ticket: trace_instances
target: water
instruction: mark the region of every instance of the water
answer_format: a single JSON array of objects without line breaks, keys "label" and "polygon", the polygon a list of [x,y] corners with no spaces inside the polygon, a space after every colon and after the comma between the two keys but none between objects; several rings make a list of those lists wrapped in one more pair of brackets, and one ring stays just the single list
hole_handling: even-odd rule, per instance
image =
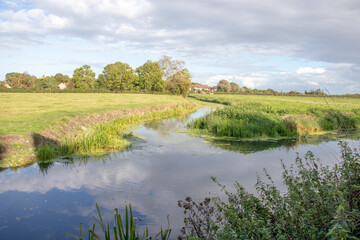
[{"label": "water", "polygon": [[177,205],[177,201],[189,196],[202,201],[205,197],[222,195],[219,187],[209,179],[213,176],[224,185],[231,189],[233,182],[238,181],[253,193],[253,186],[256,182],[256,174],[263,175],[261,170],[265,167],[273,177],[276,184],[281,185],[281,175],[280,158],[287,164],[292,164],[298,152],[302,157],[309,149],[326,164],[334,164],[340,160],[338,141],[311,141],[312,145],[305,142],[284,141],[280,143],[275,141],[263,142],[208,142],[203,139],[179,131],[184,129],[187,121],[205,114],[210,110],[205,108],[185,118],[147,123],[134,130],[135,135],[131,140],[135,143],[131,149],[118,153],[111,153],[105,156],[80,157],[62,160],[53,164],[39,166],[36,164],[16,171],[6,170],[0,173],[0,239],[72,239],[64,234],[78,234],[80,222],[86,227],[95,221],[91,218],[96,215],[95,202],[100,206],[104,219],[112,220],[112,210],[117,207],[122,214],[125,205],[131,203],[134,213],[139,221],[138,225],[143,229],[146,224],[152,233],[168,226],[168,216],[173,230],[171,237],[175,240],[183,223],[183,211]]}]

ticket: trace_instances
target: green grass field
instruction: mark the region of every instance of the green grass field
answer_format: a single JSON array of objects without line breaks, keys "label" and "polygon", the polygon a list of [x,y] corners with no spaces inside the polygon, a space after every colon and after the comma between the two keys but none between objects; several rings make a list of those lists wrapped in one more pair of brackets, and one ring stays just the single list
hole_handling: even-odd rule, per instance
[{"label": "green grass field", "polygon": [[181,115],[196,110],[199,106],[194,99],[185,99],[179,96],[161,95],[139,94],[85,93],[0,93],[0,150],[0,168],[13,167],[18,167],[38,161],[47,161],[58,157],[76,154],[88,154],[111,151],[118,151],[130,145],[124,136],[124,132],[134,124],[149,120],[167,118]]},{"label": "green grass field", "polygon": [[325,97],[326,98],[318,97],[308,97],[286,96],[272,96],[250,95],[191,95],[191,97],[200,100],[225,104],[230,105],[252,103],[260,103],[268,106],[272,109],[278,111],[278,110],[285,111],[288,113],[299,114],[305,113],[308,109],[313,108],[320,108],[326,110],[332,109],[341,111],[346,112],[353,112],[360,113],[360,99],[356,98],[347,98],[335,97],[331,98]]},{"label": "green grass field", "polygon": [[88,94],[70,93],[64,93],[60,94],[52,93],[0,93],[0,135],[16,135],[37,132],[65,121],[67,117],[71,117],[111,111],[125,110],[129,110],[142,107],[150,107],[163,104],[175,104],[189,101],[177,96],[161,95],[139,94],[128,94],[92,93]]}]

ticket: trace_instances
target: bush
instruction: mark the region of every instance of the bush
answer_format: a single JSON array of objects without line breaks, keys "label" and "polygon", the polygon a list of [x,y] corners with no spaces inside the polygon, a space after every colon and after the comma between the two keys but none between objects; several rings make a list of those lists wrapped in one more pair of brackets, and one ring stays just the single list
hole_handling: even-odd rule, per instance
[{"label": "bush", "polygon": [[[283,169],[282,177],[287,190],[286,194],[281,193],[274,184],[270,176],[265,172],[270,183],[266,183],[259,178],[256,185],[257,195],[250,194],[239,183],[235,183],[236,193],[226,191],[227,201],[222,201],[218,198],[214,198],[212,202],[215,207],[214,214],[207,214],[206,219],[211,222],[212,226],[202,230],[212,233],[210,239],[358,239],[360,235],[360,156],[357,150],[351,150],[346,143],[340,142],[341,150],[341,161],[333,167],[322,166],[319,159],[315,159],[312,153],[308,152],[303,159],[298,156],[294,165],[289,168],[282,163]],[[190,230],[178,238],[193,237],[204,240],[205,233],[198,234]],[[198,212],[186,217],[187,223],[192,222],[188,218],[195,220],[195,224],[186,228],[196,226],[196,215],[202,214]],[[192,209],[191,205],[186,208]]]}]

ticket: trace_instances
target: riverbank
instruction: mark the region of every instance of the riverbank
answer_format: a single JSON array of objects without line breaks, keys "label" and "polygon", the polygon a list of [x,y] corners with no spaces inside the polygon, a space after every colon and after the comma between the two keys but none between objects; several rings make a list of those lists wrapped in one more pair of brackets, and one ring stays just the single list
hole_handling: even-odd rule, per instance
[{"label": "riverbank", "polygon": [[[0,168],[17,167],[30,165],[37,161],[44,161],[61,156],[76,154],[86,154],[121,150],[129,146],[129,142],[125,139],[124,132],[134,124],[149,120],[167,118],[189,113],[197,109],[198,105],[193,100],[170,96],[135,95],[127,94],[121,95],[115,93],[111,99],[101,99],[101,94],[76,94],[72,100],[67,94],[55,94],[51,95],[41,94],[26,94],[32,98],[40,97],[44,100],[51,98],[54,102],[63,101],[68,105],[49,108],[43,106],[56,106],[47,102],[38,101],[20,106],[13,103],[8,104],[7,112],[15,112],[22,108],[25,112],[17,116],[15,114],[1,118],[4,126],[14,124],[12,120],[18,123],[18,130],[2,129],[8,133],[24,133],[22,134],[8,134],[0,136]],[[36,107],[38,111],[34,111],[33,117],[30,113]],[[108,111],[116,107],[120,110],[114,111]],[[34,119],[28,123],[29,117]],[[26,99],[21,93],[21,99]],[[12,98],[17,96],[5,96]],[[102,105],[106,111],[101,109]],[[81,109],[76,109],[82,105]],[[51,117],[46,118],[47,114]]]},{"label": "riverbank", "polygon": [[261,96],[221,95],[192,95],[195,99],[207,102],[212,102],[221,103],[228,106],[226,108],[217,110],[201,118],[195,120],[189,124],[189,128],[195,130],[202,130],[202,133],[208,133],[220,137],[231,137],[243,139],[260,138],[291,138],[310,135],[323,135],[335,130],[356,129],[360,128],[360,104],[352,99],[340,99],[312,98]]}]

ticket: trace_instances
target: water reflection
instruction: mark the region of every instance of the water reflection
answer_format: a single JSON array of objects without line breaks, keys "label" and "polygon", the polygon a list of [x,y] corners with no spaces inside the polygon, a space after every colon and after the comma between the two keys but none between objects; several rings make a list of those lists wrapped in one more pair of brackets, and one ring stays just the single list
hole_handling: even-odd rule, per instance
[{"label": "water reflection", "polygon": [[214,176],[229,189],[236,180],[250,190],[256,182],[256,174],[261,174],[264,167],[272,176],[276,184],[281,184],[281,173],[280,158],[287,164],[292,163],[298,152],[302,157],[309,149],[326,164],[333,164],[339,160],[337,141],[319,142],[315,145],[309,145],[305,142],[270,142],[264,147],[255,142],[210,143],[201,138],[179,132],[191,118],[204,114],[208,109],[204,109],[186,118],[179,120],[159,121],[147,124],[133,131],[135,135],[129,136],[134,145],[125,151],[116,153],[110,153],[103,156],[87,156],[66,158],[53,162],[21,169],[16,172],[7,170],[0,173],[0,237],[6,239],[64,239],[64,233],[77,234],[80,222],[87,226],[93,221],[91,217],[96,215],[95,203],[99,203],[104,219],[112,219],[112,210],[116,208],[123,209],[125,205],[131,203],[136,216],[141,219],[140,226],[148,225],[153,233],[158,231],[161,226],[166,227],[168,214],[173,230],[172,236],[174,240],[183,223],[183,211],[177,205],[177,201],[189,196],[202,201],[203,197],[220,195],[220,188],[209,179]]}]

